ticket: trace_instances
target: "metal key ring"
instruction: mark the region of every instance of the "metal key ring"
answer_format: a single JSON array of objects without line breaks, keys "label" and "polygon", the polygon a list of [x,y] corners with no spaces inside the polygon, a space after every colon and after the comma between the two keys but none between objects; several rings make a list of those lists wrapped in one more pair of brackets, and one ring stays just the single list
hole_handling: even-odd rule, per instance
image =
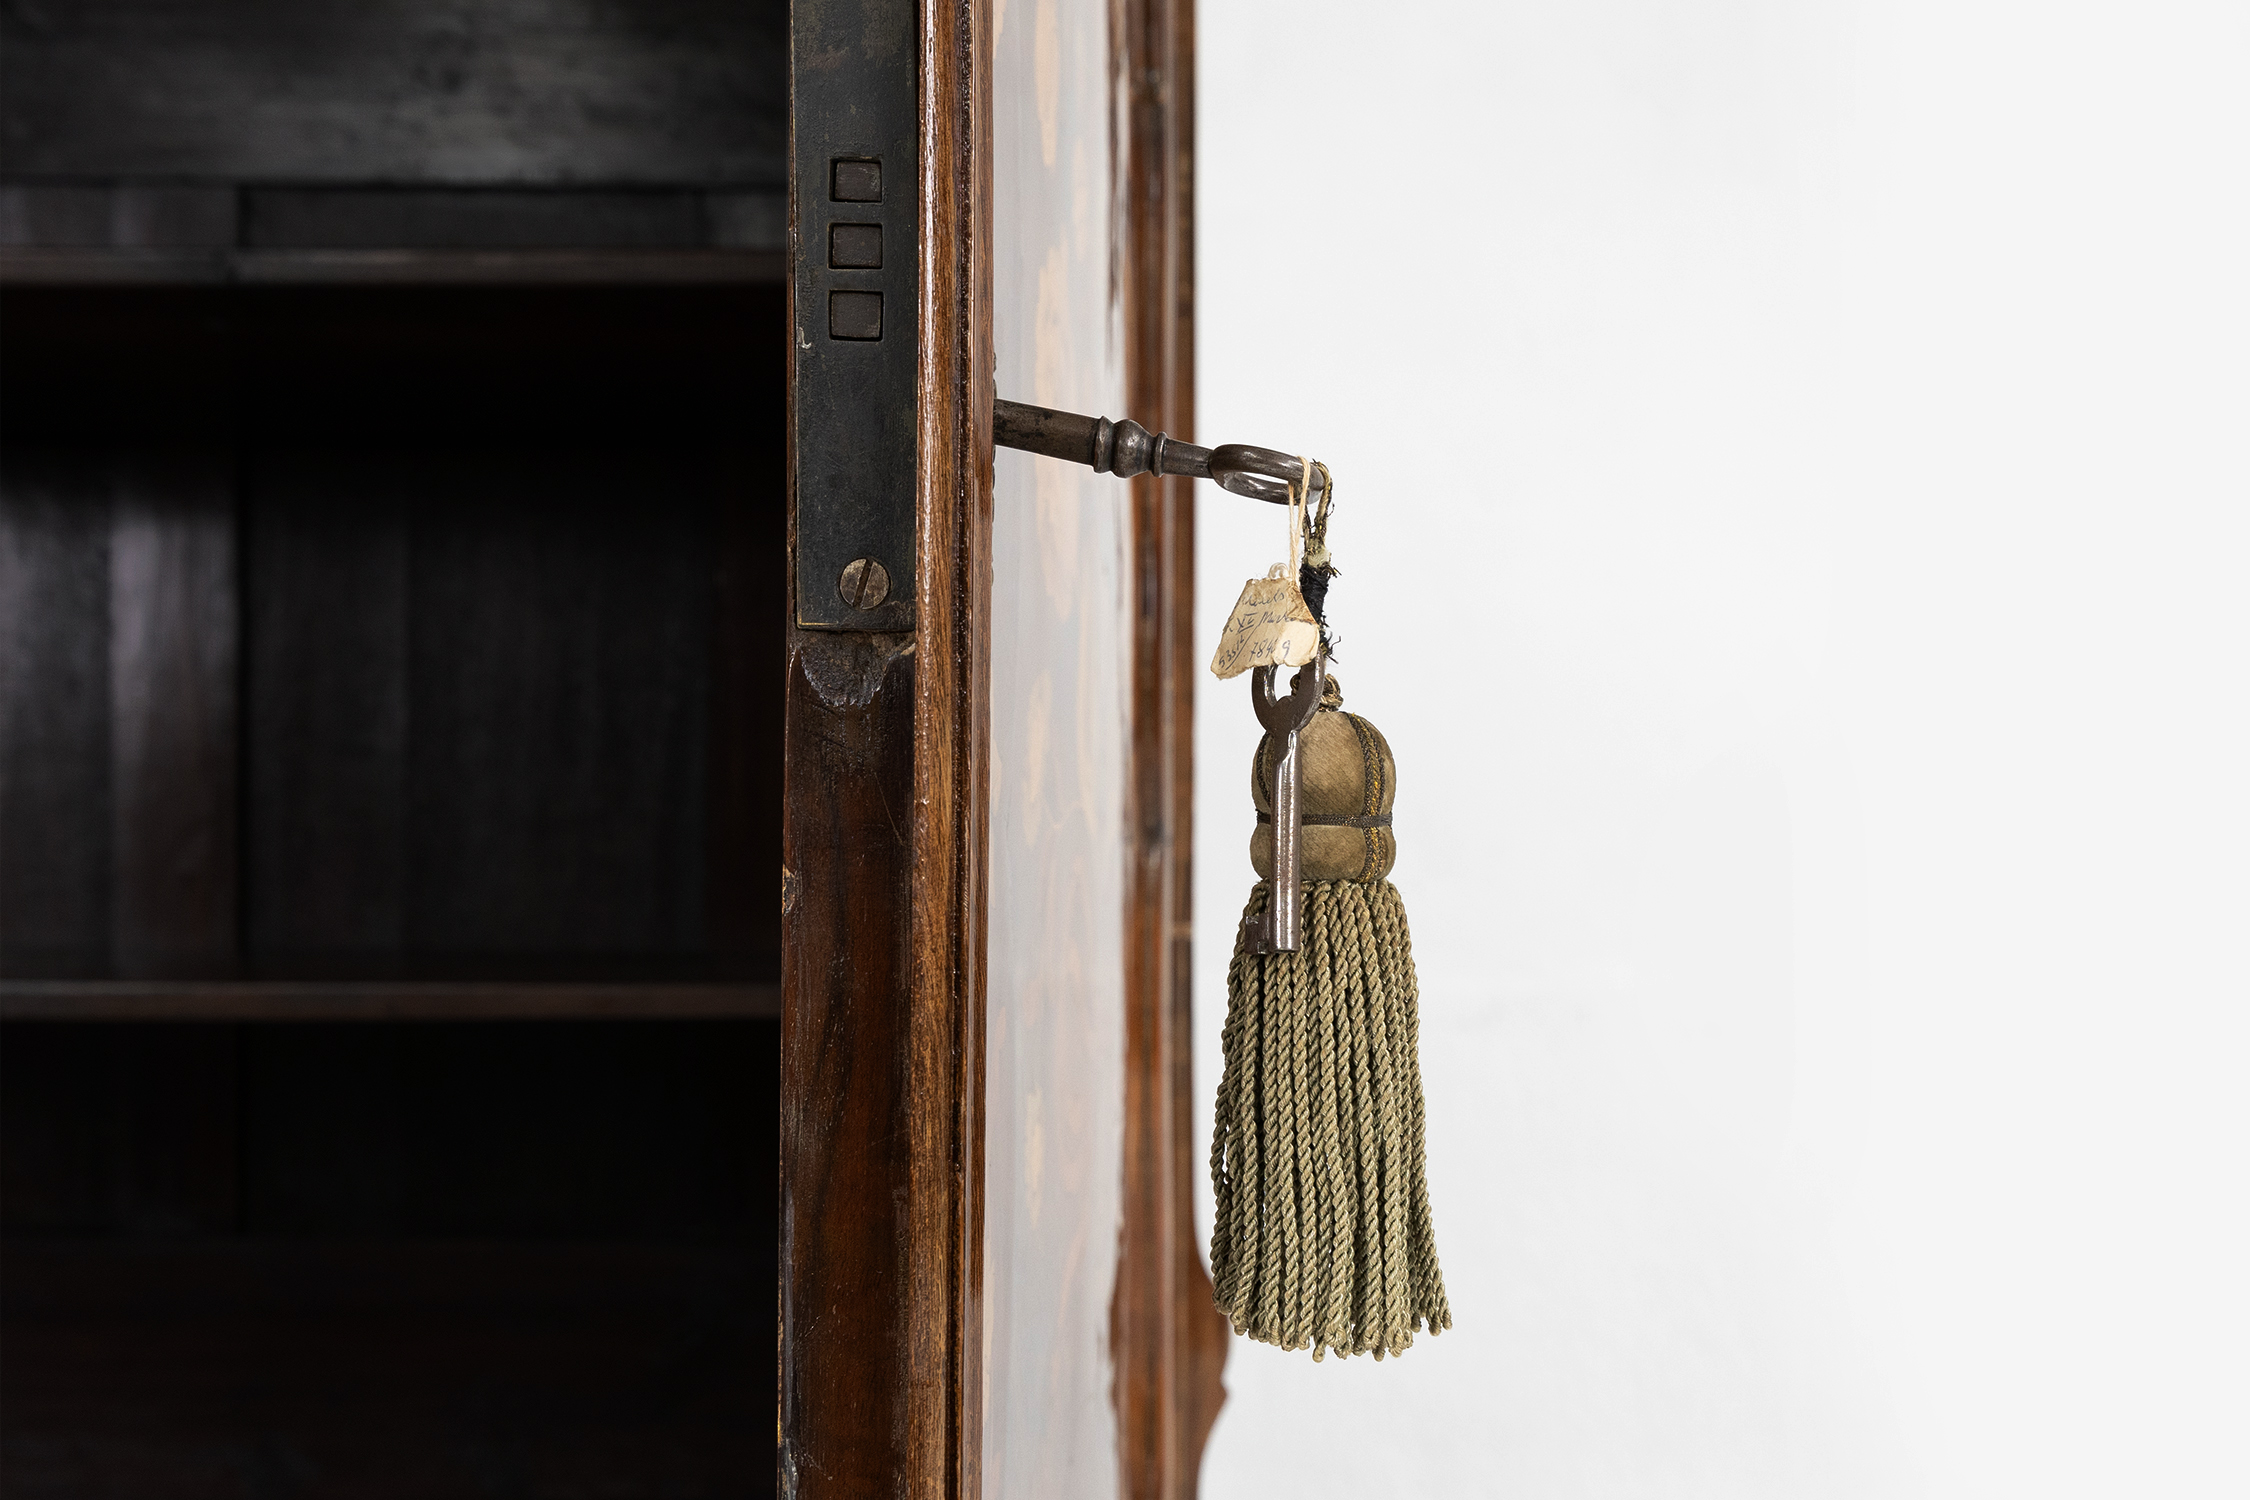
[{"label": "metal key ring", "polygon": [[1310,723],[1326,689],[1325,653],[1316,650],[1312,661],[1299,669],[1292,680],[1291,691],[1286,697],[1277,697],[1273,689],[1278,668],[1270,665],[1257,668],[1251,674],[1252,701],[1258,721],[1269,733],[1282,734],[1303,730]]},{"label": "metal key ring", "polygon": [[[1275,504],[1289,504],[1292,487],[1305,479],[1306,460],[1267,448],[1241,444],[1225,444],[1211,451],[1207,464],[1209,476],[1229,493]],[[1307,502],[1323,489],[1323,470],[1316,464],[1311,469]]]}]

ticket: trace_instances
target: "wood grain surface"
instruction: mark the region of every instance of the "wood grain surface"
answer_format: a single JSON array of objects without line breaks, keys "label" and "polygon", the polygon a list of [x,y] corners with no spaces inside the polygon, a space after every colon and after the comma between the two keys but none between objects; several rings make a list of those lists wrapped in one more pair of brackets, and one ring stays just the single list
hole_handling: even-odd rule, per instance
[{"label": "wood grain surface", "polygon": [[[1194,1201],[1199,1111],[1193,1076],[1191,971],[1194,653],[1194,488],[1191,480],[1143,476],[1133,482],[1133,620],[1130,769],[1132,846],[1128,882],[1125,1195],[1113,1318],[1122,1492],[1130,1500],[1193,1500],[1203,1448],[1222,1401],[1227,1332],[1199,1254]],[[1121,111],[1129,121],[1125,233],[1130,253],[1123,297],[1130,410],[1143,424],[1192,441],[1194,416],[1193,173],[1193,0],[1124,0]]]},{"label": "wood grain surface", "polygon": [[[779,1137],[781,916],[768,885],[782,845],[782,358],[786,3],[677,0],[591,8],[565,0],[62,1],[0,14],[0,809],[0,1482],[11,1496],[770,1494]],[[896,1045],[842,1090],[905,1140],[913,1079],[905,1005],[841,1016]],[[905,651],[881,733],[912,747],[914,655]],[[902,866],[888,952],[903,998],[910,964]],[[876,788],[905,826],[918,793],[911,759]],[[959,1224],[959,1195],[925,1170],[910,1182]],[[880,1286],[867,1302],[905,1330],[904,1303]]]},{"label": "wood grain surface", "polygon": [[75,288],[8,291],[7,446],[0,453],[0,976],[14,979],[766,983],[778,978],[779,916],[763,886],[778,855],[781,511],[781,295],[773,288]]},{"label": "wood grain surface", "polygon": [[233,463],[221,444],[164,442],[90,449],[76,445],[9,449],[0,459],[0,962],[7,972],[58,977],[97,974],[158,978],[226,976],[236,967],[238,879],[237,547]]},{"label": "wood grain surface", "polygon": [[912,1343],[909,1493],[972,1499],[980,1494],[983,1089],[988,814],[993,382],[990,0],[922,0],[920,8],[922,166],[920,389],[918,492],[914,824],[916,844],[910,937],[913,1032],[910,1076],[918,1108],[912,1149]]},{"label": "wood grain surface", "polygon": [[0,172],[17,177],[263,180],[296,183],[630,183],[737,182],[778,186],[785,176],[787,7],[777,1],[655,0],[630,7],[591,7],[560,0],[321,0],[285,6],[242,0],[180,5],[158,0],[62,0],[0,17]]},{"label": "wood grain surface", "polygon": [[921,77],[922,202],[917,491],[917,628],[912,637],[790,630],[785,743],[780,1467],[783,1491],[804,1500],[885,1495],[975,1496],[975,1439],[982,974],[987,560],[990,521],[989,166],[979,148],[989,115],[983,0],[923,0],[917,11]]}]

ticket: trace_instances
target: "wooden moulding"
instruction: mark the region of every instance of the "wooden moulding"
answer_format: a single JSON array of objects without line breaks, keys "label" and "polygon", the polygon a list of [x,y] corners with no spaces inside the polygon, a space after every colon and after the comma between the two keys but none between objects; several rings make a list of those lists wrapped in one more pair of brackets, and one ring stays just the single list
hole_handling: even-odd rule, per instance
[{"label": "wooden moulding", "polygon": [[621,189],[670,186],[685,174],[717,185],[777,182],[787,107],[779,52],[785,47],[786,7],[776,3],[712,5],[700,0],[642,0],[630,7],[589,7],[558,0],[516,0],[505,6],[369,6],[346,0],[302,0],[281,16],[257,0],[206,0],[188,7],[157,0],[110,0],[11,22],[0,58],[0,94],[8,98],[8,172],[35,182],[191,185],[217,180],[289,185],[494,183],[527,186],[602,184]]},{"label": "wooden moulding", "polygon": [[981,1493],[983,1091],[987,868],[992,490],[992,370],[990,5],[987,0],[923,0],[920,6],[922,185],[919,483],[916,647],[920,677],[914,708],[913,884],[910,935],[912,1133],[910,1415],[906,1494],[974,1498]]},{"label": "wooden moulding", "polygon": [[989,0],[919,0],[921,145],[916,630],[892,635],[800,630],[791,597],[785,724],[780,1486],[797,1500],[878,1495],[974,1498],[980,1491],[981,1179],[991,496]]},{"label": "wooden moulding", "polygon": [[[916,1133],[917,1219],[927,1251],[915,1271],[922,1316],[914,1379],[920,1391],[915,1492],[975,1499],[982,1494],[984,1095],[989,796],[991,545],[993,521],[993,195],[990,0],[922,0],[923,215],[922,389],[951,395],[923,403],[917,640],[926,677],[917,706],[917,820],[933,848],[950,848],[951,859],[917,864],[916,914],[917,1074],[947,1106]],[[942,1364],[952,1379],[942,1387],[935,1377]]]},{"label": "wooden moulding", "polygon": [[[1124,1218],[1112,1315],[1122,1490],[1127,1500],[1190,1500],[1196,1493],[1202,1450],[1221,1403],[1227,1333],[1197,1247],[1193,1164],[1198,1143],[1191,1000],[1194,510],[1193,480],[1144,476],[1133,481],[1133,631],[1126,985]],[[1193,205],[1194,10],[1192,0],[1125,0],[1124,56],[1113,87],[1128,89],[1128,272],[1123,286],[1129,409],[1145,424],[1192,441],[1194,408]]]}]

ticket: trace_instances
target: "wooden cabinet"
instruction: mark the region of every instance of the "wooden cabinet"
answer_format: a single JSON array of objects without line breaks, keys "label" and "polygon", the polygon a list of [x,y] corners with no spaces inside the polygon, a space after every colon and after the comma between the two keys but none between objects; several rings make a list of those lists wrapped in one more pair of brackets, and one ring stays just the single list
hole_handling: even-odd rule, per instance
[{"label": "wooden cabinet", "polygon": [[906,9],[920,84],[914,630],[893,635],[799,628],[792,606],[787,8],[665,0],[627,12],[436,0],[385,9],[93,0],[6,18],[0,158],[0,1071],[0,1479],[12,1494],[1023,1495],[1189,1495],[1224,1344],[1192,1244],[1185,986],[1191,499],[1182,484],[1043,471],[989,446],[994,359],[1008,392],[1189,429],[1187,14],[1158,3]]}]

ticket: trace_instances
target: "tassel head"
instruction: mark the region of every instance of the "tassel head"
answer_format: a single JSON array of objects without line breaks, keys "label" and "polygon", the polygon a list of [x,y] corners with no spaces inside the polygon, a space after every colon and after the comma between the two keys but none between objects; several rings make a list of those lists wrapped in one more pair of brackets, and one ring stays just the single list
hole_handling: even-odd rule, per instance
[{"label": "tassel head", "polygon": [[[1320,706],[1299,736],[1302,879],[1308,882],[1339,880],[1369,882],[1385,879],[1396,863],[1397,849],[1391,819],[1396,787],[1396,768],[1388,742],[1372,722],[1343,709],[1339,680],[1330,672]],[[1251,794],[1259,817],[1250,842],[1251,865],[1261,880],[1272,880],[1274,834],[1270,820],[1274,808],[1276,770],[1282,751],[1280,736],[1268,732],[1254,752],[1251,771]]]},{"label": "tassel head", "polygon": [[1229,1001],[1211,1159],[1216,1205],[1210,1260],[1216,1301],[1239,1334],[1312,1354],[1401,1353],[1419,1329],[1443,1330],[1452,1322],[1436,1254],[1425,1167],[1425,1115],[1418,1059],[1418,995],[1403,902],[1387,878],[1397,853],[1390,822],[1397,776],[1387,741],[1366,719],[1344,712],[1333,676],[1323,701],[1299,735],[1303,915],[1301,945],[1293,951],[1255,951],[1247,937],[1269,901],[1273,851],[1271,816],[1280,736],[1268,734],[1252,763],[1252,794],[1261,818],[1250,847],[1261,881],[1252,891],[1229,972]]}]

